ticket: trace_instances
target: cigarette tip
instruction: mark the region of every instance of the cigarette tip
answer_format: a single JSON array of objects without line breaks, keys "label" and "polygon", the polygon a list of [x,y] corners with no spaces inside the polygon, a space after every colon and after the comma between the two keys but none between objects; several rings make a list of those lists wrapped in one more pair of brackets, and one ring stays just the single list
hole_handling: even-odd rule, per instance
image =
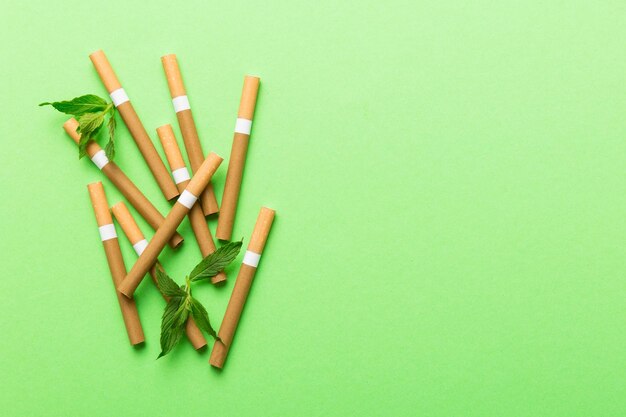
[{"label": "cigarette tip", "polygon": [[75,130],[75,129],[78,125],[78,123],[76,119],[72,117],[73,118],[68,119],[63,125],[64,129],[66,129]]},{"label": "cigarette tip", "polygon": [[222,349],[214,347],[220,342],[215,342],[215,344],[211,353],[211,356],[209,360],[209,364],[214,368],[218,370],[222,370],[223,368],[224,362],[223,358],[224,357],[219,354],[214,354],[215,351],[216,353],[216,349],[220,351]]},{"label": "cigarette tip", "polygon": [[135,291],[129,291],[125,288],[126,280],[129,276],[127,274],[122,281],[120,285],[117,286],[117,291],[125,297],[132,300],[133,298],[133,292]]},{"label": "cigarette tip", "polygon": [[215,152],[211,151],[210,154],[212,156],[215,158],[217,158],[221,161],[223,161],[223,157],[222,157],[218,154]]},{"label": "cigarette tip", "polygon": [[129,296],[128,291],[127,291],[122,288],[123,284],[123,282],[121,285],[117,287],[117,291],[119,292],[127,298],[130,299],[132,299],[132,292]]}]

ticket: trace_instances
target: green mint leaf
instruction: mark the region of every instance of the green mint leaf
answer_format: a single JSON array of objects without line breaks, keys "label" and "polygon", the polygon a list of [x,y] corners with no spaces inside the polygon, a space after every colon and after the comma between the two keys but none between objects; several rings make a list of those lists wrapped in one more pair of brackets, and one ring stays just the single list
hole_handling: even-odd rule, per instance
[{"label": "green mint leaf", "polygon": [[93,140],[104,124],[104,119],[105,111],[93,113],[86,113],[77,118],[79,124],[77,131],[81,136],[78,147],[79,147],[79,158],[82,158],[86,153],[86,147],[89,141]]},{"label": "green mint leaf", "polygon": [[189,302],[191,310],[192,317],[200,329],[203,330],[213,337],[216,340],[220,340],[216,332],[211,325],[209,319],[208,314],[206,310],[199,301],[192,297],[190,297]]},{"label": "green mint leaf", "polygon": [[109,112],[109,118],[107,124],[109,139],[105,147],[105,152],[109,160],[113,161],[115,154],[115,146],[114,137],[116,126],[115,111],[115,107],[111,106],[111,110]]},{"label": "green mint leaf", "polygon": [[83,140],[82,136],[81,139],[79,142],[79,159],[81,159],[85,156],[87,155],[86,146],[89,141],[89,138],[87,137]]},{"label": "green mint leaf", "polygon": [[[81,135],[80,138],[78,145],[79,151],[79,159],[83,158],[83,157],[87,154],[86,149],[88,142],[92,139],[90,139],[89,135]],[[76,131],[80,136],[80,126],[78,126],[76,130]]]},{"label": "green mint leaf", "polygon": [[91,138],[99,131],[103,124],[104,120],[105,112],[103,111],[92,113],[86,113],[77,118],[79,125],[77,132],[84,136]]},{"label": "green mint leaf", "polygon": [[45,102],[38,105],[40,106],[51,105],[57,110],[63,113],[70,114],[76,116],[80,116],[86,113],[91,113],[105,110],[107,106],[107,102],[103,99],[95,95],[87,94],[68,101],[50,102]]},{"label": "green mint leaf", "polygon": [[210,278],[216,275],[220,272],[237,257],[242,245],[242,240],[237,242],[230,242],[221,247],[214,252],[203,259],[193,270],[189,276],[191,281],[196,281]]},{"label": "green mint leaf", "polygon": [[185,297],[187,296],[186,292],[177,285],[165,272],[160,266],[156,266],[156,274],[158,287],[162,294],[169,297]]},{"label": "green mint leaf", "polygon": [[161,347],[161,351],[157,359],[158,359],[168,354],[178,343],[182,337],[185,328],[185,324],[189,314],[186,297],[172,297],[168,302],[162,317],[160,343]]},{"label": "green mint leaf", "polygon": [[110,161],[111,161],[114,159],[115,155],[115,151],[114,142],[110,140],[109,140],[106,145],[105,148],[105,153]]}]

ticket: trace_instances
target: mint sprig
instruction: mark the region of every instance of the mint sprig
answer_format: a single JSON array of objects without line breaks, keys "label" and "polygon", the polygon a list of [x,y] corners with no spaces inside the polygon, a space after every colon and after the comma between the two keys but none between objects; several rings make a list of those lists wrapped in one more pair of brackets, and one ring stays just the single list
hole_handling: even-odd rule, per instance
[{"label": "mint sprig", "polygon": [[198,300],[193,297],[191,291],[191,282],[208,279],[216,275],[235,259],[240,250],[243,242],[231,242],[221,247],[206,257],[195,267],[190,275],[186,277],[184,286],[180,286],[159,267],[156,268],[157,285],[163,295],[170,298],[166,306],[162,317],[160,342],[161,351],[157,359],[167,355],[179,342],[185,329],[186,322],[191,316],[200,329],[206,332],[216,340],[220,340],[215,330],[211,325],[207,311]]},{"label": "mint sprig", "polygon": [[109,103],[100,97],[92,94],[87,94],[67,101],[49,102],[40,103],[39,106],[43,106],[50,105],[60,112],[74,116],[77,120],[79,125],[76,131],[82,136],[79,142],[79,158],[86,156],[86,147],[90,140],[94,140],[104,125],[106,117],[108,116],[107,128],[108,132],[108,141],[105,147],[105,152],[110,160],[113,160],[115,156],[115,146],[114,137],[116,125],[115,115],[116,109],[113,103]]}]

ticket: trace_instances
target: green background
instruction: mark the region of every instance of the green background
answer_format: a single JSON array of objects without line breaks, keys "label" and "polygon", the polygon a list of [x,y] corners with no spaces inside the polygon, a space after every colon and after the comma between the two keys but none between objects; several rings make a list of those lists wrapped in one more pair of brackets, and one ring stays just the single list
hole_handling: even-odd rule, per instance
[{"label": "green background", "polygon": [[[622,1],[442,1],[292,2],[110,1],[42,1],[2,3],[0,15],[0,89],[2,93],[0,170],[3,198],[0,208],[0,373],[0,415],[7,416],[305,415],[544,416],[622,416],[626,414],[625,225],[626,107],[626,4]],[[165,53],[177,53],[204,148],[228,157],[243,78],[245,73],[260,74],[262,81],[234,235],[248,239],[261,204],[277,209],[277,218],[223,373],[208,366],[209,352],[196,353],[186,340],[169,356],[156,362],[162,300],[148,281],[138,289],[137,299],[147,341],[143,349],[128,346],[85,184],[102,179],[111,205],[122,197],[88,160],[78,161],[75,146],[60,127],[66,117],[37,103],[89,93],[106,94],[87,55],[102,47],[161,153],[154,129],[167,122],[177,126],[160,60]],[[123,124],[119,131],[117,162],[164,214],[169,209]],[[160,260],[179,282],[200,258],[187,220],[180,229],[187,240],[179,252],[166,249]],[[227,286],[196,285],[195,292],[219,326],[242,258],[228,269]],[[136,259],[128,240],[120,238],[127,267]],[[214,178],[221,199],[226,163]],[[141,221],[146,236],[153,232]]]}]

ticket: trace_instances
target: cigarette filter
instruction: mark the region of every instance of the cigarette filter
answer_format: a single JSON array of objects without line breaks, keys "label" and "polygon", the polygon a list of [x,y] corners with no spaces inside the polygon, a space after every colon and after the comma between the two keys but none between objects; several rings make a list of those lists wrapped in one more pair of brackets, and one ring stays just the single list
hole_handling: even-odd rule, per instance
[{"label": "cigarette filter", "polygon": [[[123,202],[119,202],[110,208],[121,227],[124,233],[131,243],[138,256],[140,256],[148,243],[140,229],[126,206]],[[186,323],[186,335],[196,350],[201,348],[207,345],[207,341],[191,316]],[[163,268],[158,261],[151,268],[149,272],[158,289],[158,282],[156,274],[156,268]],[[164,300],[169,301],[168,297],[163,294]]]},{"label": "cigarette filter", "polygon": [[[155,231],[164,220],[162,215],[137,187],[121,170],[116,164],[108,159],[104,151],[95,141],[90,141],[86,149],[88,155],[94,163],[109,179],[146,221]],[[68,135],[78,144],[80,139],[80,135],[76,131],[78,123],[74,118],[70,118],[63,126]],[[178,247],[183,241],[183,237],[176,232],[169,241],[169,245],[173,248]]]},{"label": "cigarette filter", "polygon": [[[126,270],[122,256],[116,232],[108,206],[103,186],[101,182],[97,182],[88,185],[88,189],[93,207],[100,235],[115,288],[119,285],[126,274]],[[137,309],[134,301],[127,298],[120,294],[116,292],[127,333],[131,344],[134,345],[144,342],[144,336]]]},{"label": "cigarette filter", "polygon": [[[179,147],[171,125],[168,124],[157,128],[157,133],[161,141],[163,147],[174,179],[180,192],[182,192],[188,184],[190,179],[188,170],[185,164]],[[199,204],[194,204],[188,215],[195,236],[203,258],[214,252],[216,249],[213,239],[202,210]],[[226,280],[225,272],[221,272],[210,279],[214,285]]]},{"label": "cigarette filter", "polygon": [[106,56],[102,50],[91,53],[90,58],[113,102],[120,114],[145,160],[157,183],[167,200],[171,200],[179,195],[177,188],[169,175],[165,166],[158,154],[152,142],[131,103],[128,96],[122,87]]},{"label": "cigarette filter", "polygon": [[236,120],[234,137],[229,162],[221,206],[221,210],[216,231],[216,237],[221,240],[230,240],[231,238],[240,190],[251,129],[260,79],[253,76],[245,76],[244,83],[237,120]]},{"label": "cigarette filter", "polygon": [[223,159],[215,153],[210,153],[205,161],[201,166],[193,177],[172,208],[161,225],[156,231],[153,237],[127,275],[118,287],[119,291],[128,297],[132,297],[137,287],[151,267],[156,262],[157,258],[164,247],[184,218],[196,202],[200,194],[205,188],[213,175],[221,163]]},{"label": "cigarette filter", "polygon": [[[197,171],[204,160],[204,156],[188,99],[178,64],[176,55],[172,54],[161,57],[174,107],[193,174]],[[200,197],[200,203],[205,215],[216,214],[219,210],[212,184],[210,183]]]},{"label": "cigarette filter", "polygon": [[222,368],[229,350],[246,300],[264,247],[275,215],[275,211],[268,208],[262,207],[258,217],[246,252],[235,283],[218,335],[222,341],[216,341],[214,345],[210,357],[209,362],[213,367]]}]

